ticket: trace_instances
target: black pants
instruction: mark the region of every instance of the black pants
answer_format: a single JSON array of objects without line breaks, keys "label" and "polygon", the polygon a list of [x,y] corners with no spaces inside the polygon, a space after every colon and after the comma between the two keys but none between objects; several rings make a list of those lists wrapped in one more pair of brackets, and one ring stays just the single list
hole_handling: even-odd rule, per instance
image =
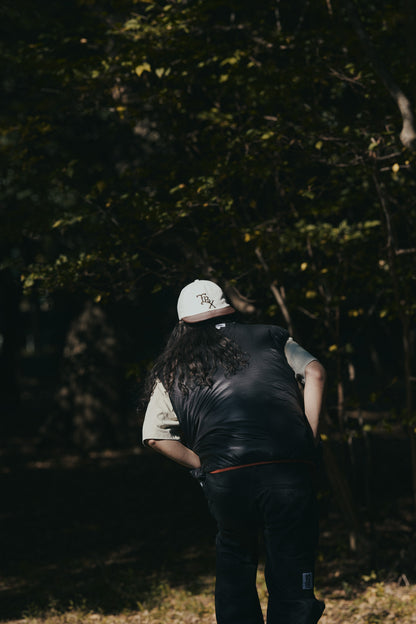
[{"label": "black pants", "polygon": [[267,614],[267,624],[317,624],[324,609],[324,603],[315,599],[313,588],[315,552],[318,538],[318,519],[314,489],[309,467],[303,464],[271,464],[244,468],[215,474],[207,474],[204,490],[212,513],[217,522],[218,532],[216,542],[217,560],[215,600],[217,624],[259,624],[264,622],[256,587],[259,530],[263,531],[266,554],[265,578],[269,595]]}]

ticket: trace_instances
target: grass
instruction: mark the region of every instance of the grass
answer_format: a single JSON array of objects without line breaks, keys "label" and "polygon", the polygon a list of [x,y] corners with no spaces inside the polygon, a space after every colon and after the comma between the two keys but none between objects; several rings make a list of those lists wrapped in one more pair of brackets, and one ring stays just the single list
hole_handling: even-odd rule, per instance
[{"label": "grass", "polygon": [[[59,608],[58,604],[51,604],[44,612],[28,611],[20,620],[7,620],[8,624],[184,624],[215,624],[215,620],[212,595],[214,582],[213,577],[206,577],[204,589],[195,594],[183,587],[175,588],[163,583],[154,588],[154,594],[136,609],[116,614],[105,614],[89,610],[82,606],[69,605],[66,609]],[[326,603],[326,610],[321,620],[322,624],[370,624],[401,623],[412,624],[416,622],[416,586],[399,586],[395,583],[376,582],[358,591],[347,588],[337,590],[324,596]],[[264,610],[267,598],[264,584],[260,580],[260,593]]]},{"label": "grass", "polygon": [[[201,490],[185,471],[160,457],[142,450],[95,453],[83,458],[66,454],[44,457],[36,450],[12,459],[6,456],[0,476],[3,503],[1,532],[3,569],[0,581],[0,623],[14,624],[215,624],[214,605],[214,545],[215,527],[208,514]],[[416,577],[411,498],[396,491],[396,496],[378,500],[371,526],[371,548],[355,555],[349,551],[346,527],[330,496],[323,497],[321,541],[317,570],[318,595],[327,602],[322,624],[341,624],[416,623]],[[261,568],[258,580],[260,598],[265,612],[267,593]]]}]

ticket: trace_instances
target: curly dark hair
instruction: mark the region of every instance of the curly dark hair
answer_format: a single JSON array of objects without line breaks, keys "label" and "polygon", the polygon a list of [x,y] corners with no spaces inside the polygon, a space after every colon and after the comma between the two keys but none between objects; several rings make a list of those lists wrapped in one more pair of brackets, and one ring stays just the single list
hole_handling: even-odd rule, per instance
[{"label": "curly dark hair", "polygon": [[173,330],[164,350],[157,359],[146,380],[143,399],[146,404],[151,396],[157,381],[161,381],[169,393],[176,381],[179,388],[184,394],[188,394],[192,387],[199,386],[211,386],[213,382],[212,376],[218,368],[222,368],[226,376],[231,376],[248,365],[248,355],[243,352],[239,345],[225,335],[215,327],[219,319],[192,324],[180,321]]}]

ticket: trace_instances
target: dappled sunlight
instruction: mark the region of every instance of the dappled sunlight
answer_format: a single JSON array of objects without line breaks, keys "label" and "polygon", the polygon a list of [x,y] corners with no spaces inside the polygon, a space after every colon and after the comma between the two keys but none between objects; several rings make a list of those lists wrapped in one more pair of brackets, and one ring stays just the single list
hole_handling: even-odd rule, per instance
[{"label": "dappled sunlight", "polygon": [[[49,454],[29,447],[18,459],[4,452],[0,480],[5,502],[2,518],[8,539],[3,548],[6,562],[0,587],[3,622],[26,624],[134,624],[214,624],[215,526],[209,515],[201,489],[185,470],[140,447],[121,451],[92,452],[82,456],[71,453]],[[353,553],[349,550],[348,532],[331,496],[323,493],[320,549],[317,564],[317,594],[328,604],[322,622],[326,624],[394,622],[415,622],[416,591],[412,558],[412,500],[403,498],[390,503],[389,514],[380,512],[372,529],[372,546]],[[258,575],[259,594],[265,614],[267,601],[262,562]]]},{"label": "dappled sunlight", "polygon": [[348,597],[344,596],[337,596],[337,591],[325,598],[326,602],[326,609],[322,618],[322,624],[342,624],[346,622],[350,624],[380,624],[388,622],[412,624],[416,621],[416,586],[401,587],[394,583],[377,583],[360,592],[354,592]]},{"label": "dappled sunlight", "polygon": [[[141,605],[135,610],[116,615],[105,615],[101,613],[73,607],[61,612],[55,607],[51,607],[41,616],[29,611],[26,617],[18,620],[10,620],[9,624],[165,624],[216,624],[212,597],[213,585],[213,577],[207,583],[205,590],[195,595],[183,588],[174,588],[161,584],[153,599],[159,603],[152,606]],[[412,624],[416,622],[416,587],[393,584],[376,583],[361,591],[353,591],[349,597],[339,596],[335,592],[325,597],[326,609],[321,620],[322,624],[378,624],[386,623],[399,624]],[[265,613],[266,603],[266,596],[261,595],[263,609]]]}]

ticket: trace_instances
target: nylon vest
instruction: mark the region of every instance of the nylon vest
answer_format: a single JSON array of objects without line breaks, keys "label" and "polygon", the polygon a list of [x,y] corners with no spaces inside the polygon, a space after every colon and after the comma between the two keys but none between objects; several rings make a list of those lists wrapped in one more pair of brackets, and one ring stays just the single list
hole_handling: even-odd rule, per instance
[{"label": "nylon vest", "polygon": [[217,370],[213,376],[213,385],[209,387],[194,386],[186,396],[175,384],[169,395],[180,424],[182,442],[200,456],[202,467],[206,472],[228,467],[264,461],[314,461],[315,451],[312,431],[304,413],[303,400],[293,371],[287,362],[284,347],[290,333],[280,327],[271,325],[248,325],[237,323],[227,323],[219,330],[235,341],[249,357],[249,365],[231,376],[226,377],[222,369]]}]

